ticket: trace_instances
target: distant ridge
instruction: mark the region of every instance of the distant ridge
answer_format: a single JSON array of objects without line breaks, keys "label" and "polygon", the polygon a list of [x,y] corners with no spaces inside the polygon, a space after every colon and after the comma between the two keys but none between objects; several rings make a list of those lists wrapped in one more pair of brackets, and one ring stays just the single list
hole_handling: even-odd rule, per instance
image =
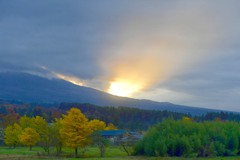
[{"label": "distant ridge", "polygon": [[193,115],[200,115],[205,114],[209,112],[219,112],[220,110],[209,109],[192,107],[180,105],[173,104],[168,102],[157,102],[149,100],[144,100],[122,97],[115,96],[102,91],[91,88],[80,86],[78,86],[64,80],[54,78],[50,79],[34,75],[21,72],[0,72],[0,99],[5,100],[11,100],[20,102],[37,103],[55,103],[68,102],[85,103],[89,103],[101,106],[122,106],[131,107],[150,110],[165,110],[177,112],[182,113],[189,113]]}]

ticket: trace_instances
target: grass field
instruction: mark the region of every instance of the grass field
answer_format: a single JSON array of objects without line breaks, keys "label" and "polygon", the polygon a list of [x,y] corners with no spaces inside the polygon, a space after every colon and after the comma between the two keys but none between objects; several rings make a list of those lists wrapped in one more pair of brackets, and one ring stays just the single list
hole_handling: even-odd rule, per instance
[{"label": "grass field", "polygon": [[[119,148],[117,147],[111,147],[107,148],[106,153],[104,158],[99,157],[100,154],[97,147],[90,147],[86,152],[84,156],[84,158],[80,158],[81,159],[92,160],[240,160],[240,157],[223,157],[203,158],[187,158],[167,157],[154,157],[134,156],[127,156],[127,154]],[[63,150],[64,154],[65,157],[55,157],[54,155],[48,156],[44,153],[43,149],[39,147],[33,147],[33,151],[29,151],[29,148],[25,147],[18,147],[14,149],[6,147],[0,147],[0,159],[3,160],[7,159],[8,160],[32,160],[47,159],[58,160],[56,159],[69,160],[75,160],[80,159],[78,158],[68,158],[66,157],[73,156],[75,150],[71,149],[65,149]]]}]

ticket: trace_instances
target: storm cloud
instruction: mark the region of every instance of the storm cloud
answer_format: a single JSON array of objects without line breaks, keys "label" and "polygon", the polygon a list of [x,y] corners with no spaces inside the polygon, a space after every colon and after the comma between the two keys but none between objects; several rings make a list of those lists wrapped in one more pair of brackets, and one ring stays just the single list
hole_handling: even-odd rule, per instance
[{"label": "storm cloud", "polygon": [[22,71],[45,76],[54,76],[59,75],[76,79],[84,85],[106,91],[112,81],[126,80],[131,84],[139,84],[139,91],[132,94],[133,98],[142,98],[160,101],[165,101],[194,106],[232,110],[238,111],[240,102],[240,77],[239,73],[240,63],[240,23],[239,19],[240,13],[240,2],[236,0],[214,0],[210,1],[206,0],[198,1],[187,0],[179,1],[145,1],[137,0],[127,1],[107,0],[99,1],[57,0],[47,1],[14,0],[0,2],[0,71]]}]

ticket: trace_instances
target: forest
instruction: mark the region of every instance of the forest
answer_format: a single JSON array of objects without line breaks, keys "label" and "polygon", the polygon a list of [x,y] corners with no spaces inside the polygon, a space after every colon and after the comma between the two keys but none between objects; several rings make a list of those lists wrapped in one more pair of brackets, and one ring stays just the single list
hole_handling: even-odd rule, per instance
[{"label": "forest", "polygon": [[[46,105],[22,103],[0,103],[0,144],[14,148],[18,146],[28,146],[30,150],[35,146],[42,147],[46,154],[50,154],[50,148],[55,148],[56,154],[60,154],[63,147],[73,148],[76,157],[78,154],[78,149],[84,150],[84,147],[94,145],[99,146],[99,150],[103,157],[107,143],[99,134],[101,130],[123,129],[131,132],[136,131],[144,135],[142,139],[134,140],[128,135],[124,136],[125,141],[119,141],[117,145],[122,146],[128,155],[160,156],[195,157],[230,156],[238,156],[240,147],[240,129],[239,124],[240,116],[238,113],[226,112],[214,112],[199,116],[193,116],[187,114],[165,111],[143,110],[135,108],[123,107],[115,107],[107,106],[103,107],[91,104],[69,103],[65,103],[50,105]],[[73,129],[77,133],[70,133]],[[70,127],[77,127],[74,129]]]},{"label": "forest", "polygon": [[163,122],[155,125],[149,129],[142,140],[137,143],[135,150],[135,155],[161,156],[173,156],[196,157],[229,156],[235,156],[240,154],[239,150],[240,148],[239,141],[240,143],[240,126],[238,122],[228,121],[214,120],[216,121],[194,122],[190,117],[185,117],[181,120],[176,121],[172,119],[163,120]]},{"label": "forest", "polygon": [[163,119],[172,118],[175,120],[178,120],[185,116],[190,117],[195,121],[199,122],[206,121],[212,121],[216,119],[220,119],[224,121],[240,121],[240,113],[224,112],[211,112],[201,116],[193,116],[189,114],[177,113],[177,112],[150,110],[144,110],[135,108],[123,107],[99,106],[87,103],[71,103],[49,104],[40,104],[20,103],[16,103],[4,101],[0,103],[0,126],[4,127],[17,121],[20,117],[25,115],[29,117],[40,116],[44,118],[49,124],[56,118],[60,118],[64,114],[72,107],[80,109],[85,116],[90,120],[94,119],[98,119],[107,123],[112,123],[119,128],[134,131],[140,131],[147,130],[151,126],[157,123],[162,121]]}]

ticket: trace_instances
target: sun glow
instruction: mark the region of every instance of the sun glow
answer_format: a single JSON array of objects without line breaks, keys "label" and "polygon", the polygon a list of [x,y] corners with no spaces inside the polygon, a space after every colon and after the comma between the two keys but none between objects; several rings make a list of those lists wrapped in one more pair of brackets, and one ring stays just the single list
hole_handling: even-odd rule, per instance
[{"label": "sun glow", "polygon": [[53,72],[54,75],[59,78],[74,84],[79,86],[83,86],[84,85],[82,81],[81,81],[77,78],[72,76],[68,76],[61,74]]},{"label": "sun glow", "polygon": [[127,82],[115,81],[116,82],[111,82],[110,86],[108,90],[108,93],[118,96],[127,97],[131,97],[133,93],[138,92],[141,88],[142,87],[136,84]]},{"label": "sun glow", "polygon": [[73,76],[70,76],[62,74],[52,71],[46,67],[41,65],[39,65],[40,68],[47,71],[53,75],[55,77],[69,82],[76,85],[81,86],[86,86],[86,84],[81,80],[77,77]]}]

